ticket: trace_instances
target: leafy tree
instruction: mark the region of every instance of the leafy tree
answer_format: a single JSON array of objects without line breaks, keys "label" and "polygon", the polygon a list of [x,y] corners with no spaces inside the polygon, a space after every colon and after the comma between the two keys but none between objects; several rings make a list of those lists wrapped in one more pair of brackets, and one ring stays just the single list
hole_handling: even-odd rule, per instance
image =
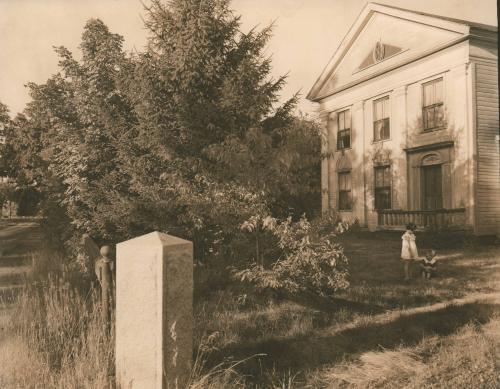
[{"label": "leafy tree", "polygon": [[287,76],[271,79],[271,59],[264,56],[264,49],[272,33],[272,26],[244,33],[240,29],[240,18],[231,11],[228,0],[176,0],[165,3],[153,0],[146,10],[145,25],[149,32],[148,44],[144,51],[127,55],[122,50],[123,38],[113,33],[99,20],[93,19],[85,25],[80,46],[82,58],[79,62],[65,47],[58,47],[61,72],[40,85],[29,84],[32,99],[23,114],[15,120],[16,138],[12,149],[20,163],[16,175],[42,191],[44,212],[53,227],[58,226],[60,234],[67,238],[86,232],[99,240],[115,242],[152,230],[166,231],[194,240],[198,258],[226,257],[234,261],[240,224],[254,215],[272,214],[281,217],[315,212],[319,197],[319,139],[317,124],[303,117],[294,117],[297,95],[280,105],[277,101]]},{"label": "leafy tree", "polygon": [[[283,105],[276,107],[286,76],[271,80],[271,60],[264,57],[263,51],[271,35],[271,27],[246,33],[240,31],[239,18],[230,11],[228,0],[152,2],[147,9],[146,26],[151,34],[147,51],[136,58],[134,71],[129,82],[128,95],[137,115],[137,124],[134,128],[133,163],[124,165],[134,184],[133,190],[141,201],[141,208],[156,209],[149,222],[157,215],[168,216],[154,205],[163,194],[171,208],[168,213],[172,225],[162,224],[168,230],[179,224],[187,227],[189,237],[203,229],[234,230],[248,215],[231,205],[233,199],[222,196],[229,204],[217,202],[220,208],[232,209],[236,213],[224,220],[201,210],[214,208],[213,200],[223,187],[233,194],[239,186],[257,195],[266,204],[273,206],[277,195],[284,193],[292,182],[286,177],[297,171],[299,138],[311,146],[310,155],[315,154],[316,161],[307,165],[315,175],[319,164],[319,138],[314,124],[309,124],[306,130],[300,128],[306,119],[295,119],[292,114],[297,97],[293,97]],[[197,215],[193,214],[192,198],[197,198]],[[305,190],[299,189],[294,193],[303,195]],[[228,183],[235,186],[228,190]],[[215,185],[199,185],[207,182]],[[176,192],[175,187],[184,189]],[[206,199],[202,207],[201,199]],[[192,215],[188,221],[186,215]]]}]

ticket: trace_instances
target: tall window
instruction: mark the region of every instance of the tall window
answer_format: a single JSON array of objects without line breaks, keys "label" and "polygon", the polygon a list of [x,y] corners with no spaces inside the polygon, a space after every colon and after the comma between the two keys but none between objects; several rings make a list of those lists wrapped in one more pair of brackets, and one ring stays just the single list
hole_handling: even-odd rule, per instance
[{"label": "tall window", "polygon": [[391,209],[391,173],[390,166],[380,166],[374,168],[375,178],[375,209]]},{"label": "tall window", "polygon": [[337,145],[337,149],[340,150],[350,148],[351,144],[351,133],[350,129],[351,125],[350,110],[345,110],[337,114],[338,122]]},{"label": "tall window", "polygon": [[351,193],[351,172],[338,172],[339,198],[339,210],[350,210],[352,202]]},{"label": "tall window", "polygon": [[423,127],[424,131],[431,131],[437,129],[443,125],[444,112],[443,103],[443,79],[441,78],[423,84],[423,110],[422,114],[423,120]]},{"label": "tall window", "polygon": [[389,97],[388,96],[374,101],[374,141],[378,141],[388,139],[390,138],[390,122]]}]

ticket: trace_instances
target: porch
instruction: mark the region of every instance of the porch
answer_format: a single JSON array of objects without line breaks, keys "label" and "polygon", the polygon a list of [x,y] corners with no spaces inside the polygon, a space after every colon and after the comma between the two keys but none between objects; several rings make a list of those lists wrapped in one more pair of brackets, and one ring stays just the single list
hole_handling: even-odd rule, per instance
[{"label": "porch", "polygon": [[392,209],[378,210],[378,229],[387,230],[403,230],[408,223],[412,222],[416,224],[418,229],[435,230],[441,230],[445,229],[452,230],[465,230],[467,227],[465,208],[457,208],[455,209],[416,210],[396,210]]}]

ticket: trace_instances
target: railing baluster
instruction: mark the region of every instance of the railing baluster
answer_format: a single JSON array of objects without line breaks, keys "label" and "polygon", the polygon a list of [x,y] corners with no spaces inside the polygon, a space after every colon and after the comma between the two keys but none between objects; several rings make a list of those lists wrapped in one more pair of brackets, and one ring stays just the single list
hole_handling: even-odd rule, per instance
[{"label": "railing baluster", "polygon": [[450,227],[465,227],[465,208],[461,208],[459,209],[444,209],[428,211],[428,210],[411,211],[397,210],[384,210],[378,211],[378,224],[382,227],[403,227],[410,223],[415,223],[418,227],[429,228],[433,230],[438,230]]}]

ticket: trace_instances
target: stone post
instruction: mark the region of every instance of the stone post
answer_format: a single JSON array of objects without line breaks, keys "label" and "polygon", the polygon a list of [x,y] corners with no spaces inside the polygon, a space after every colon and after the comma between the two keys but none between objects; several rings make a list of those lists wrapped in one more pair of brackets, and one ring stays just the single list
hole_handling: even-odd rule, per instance
[{"label": "stone post", "polygon": [[116,277],[116,375],[118,388],[127,389],[176,389],[185,387],[190,375],[192,355],[193,309],[193,247],[191,242],[159,232],[155,232],[117,244]]}]

